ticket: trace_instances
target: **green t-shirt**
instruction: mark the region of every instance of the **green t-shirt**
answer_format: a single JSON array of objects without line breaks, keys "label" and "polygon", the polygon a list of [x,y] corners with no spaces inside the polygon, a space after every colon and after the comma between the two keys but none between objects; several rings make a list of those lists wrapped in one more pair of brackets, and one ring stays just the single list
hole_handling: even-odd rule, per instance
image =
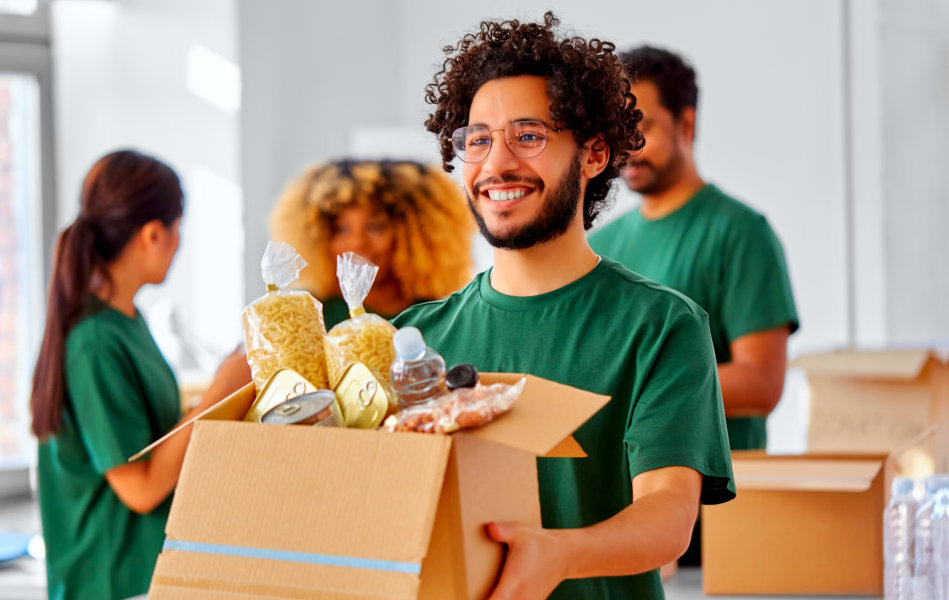
[{"label": "green t-shirt", "polygon": [[[611,397],[609,403],[574,433],[587,454],[586,458],[538,458],[538,479],[543,525],[548,528],[586,527],[610,518],[631,504],[631,479],[641,472],[674,465],[688,466],[703,474],[702,503],[720,503],[735,497],[719,384],[705,313],[686,297],[633,273],[606,257],[589,274],[555,291],[531,297],[511,297],[491,288],[490,271],[479,274],[467,287],[441,301],[420,304],[405,311],[393,321],[398,326],[419,326],[428,345],[440,352],[449,365],[466,362],[483,371],[524,372]],[[663,598],[658,571],[632,576],[568,580],[561,584],[550,598],[571,599]]]},{"label": "green t-shirt", "polygon": [[120,599],[146,593],[164,538],[164,528],[171,502],[170,497],[150,513],[139,515],[124,505],[114,492],[103,475],[111,468],[126,463],[127,458],[171,429],[180,418],[179,392],[175,377],[154,341],[141,314],[133,318],[93,300],[88,314],[68,333],[65,351],[66,395],[59,432],[38,445],[38,493],[46,550],[48,592],[51,599],[86,600]]},{"label": "green t-shirt", "polygon": [[[590,235],[589,242],[596,253],[614,259],[633,271],[681,292],[693,300],[708,313],[716,359],[719,363],[731,361],[730,343],[740,336],[786,325],[794,332],[799,325],[784,255],[780,242],[764,217],[747,206],[728,196],[713,185],[706,185],[685,205],[668,216],[654,220],[644,219],[638,208]],[[727,419],[729,437],[733,449],[764,449],[766,440],[765,417]]]}]

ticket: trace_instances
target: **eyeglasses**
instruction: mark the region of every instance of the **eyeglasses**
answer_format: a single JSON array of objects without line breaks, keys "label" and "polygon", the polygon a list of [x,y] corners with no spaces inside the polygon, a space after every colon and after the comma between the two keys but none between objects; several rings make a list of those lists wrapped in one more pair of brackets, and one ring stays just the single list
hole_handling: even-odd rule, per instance
[{"label": "eyeglasses", "polygon": [[491,130],[482,125],[473,125],[456,129],[452,135],[453,147],[458,158],[466,163],[478,163],[486,159],[492,146],[492,134],[496,131],[504,131],[506,144],[513,154],[521,158],[530,158],[538,156],[545,148],[547,143],[548,132],[559,132],[563,130],[546,126],[545,122],[534,120],[519,120],[510,122],[502,129]]}]

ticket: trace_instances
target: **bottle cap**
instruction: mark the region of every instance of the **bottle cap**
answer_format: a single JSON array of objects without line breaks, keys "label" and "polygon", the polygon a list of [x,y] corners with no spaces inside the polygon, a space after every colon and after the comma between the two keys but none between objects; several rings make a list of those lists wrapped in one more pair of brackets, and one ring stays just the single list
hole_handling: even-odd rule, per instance
[{"label": "bottle cap", "polygon": [[421,359],[424,355],[426,350],[426,346],[419,328],[409,326],[398,329],[393,336],[393,344],[397,356],[407,361],[413,361]]},{"label": "bottle cap", "polygon": [[912,494],[914,487],[914,482],[912,478],[897,476],[893,478],[891,485],[891,496],[898,496]]},{"label": "bottle cap", "polygon": [[949,474],[935,474],[927,477],[925,481],[925,488],[928,494],[934,494],[942,488],[949,488]]},{"label": "bottle cap", "polygon": [[473,365],[464,363],[453,366],[447,373],[445,382],[448,390],[452,390],[463,387],[474,387],[478,382],[478,371]]}]

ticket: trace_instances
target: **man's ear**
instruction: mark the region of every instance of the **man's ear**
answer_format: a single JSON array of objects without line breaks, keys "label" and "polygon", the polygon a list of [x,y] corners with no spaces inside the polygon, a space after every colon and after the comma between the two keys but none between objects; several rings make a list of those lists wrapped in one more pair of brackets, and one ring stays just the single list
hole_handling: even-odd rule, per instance
[{"label": "man's ear", "polygon": [[587,179],[591,179],[603,172],[609,163],[610,157],[610,150],[601,133],[589,141],[585,144],[586,150],[582,163],[582,173]]},{"label": "man's ear", "polygon": [[694,143],[696,130],[696,111],[695,107],[684,107],[676,121],[678,132],[684,142],[690,146]]}]

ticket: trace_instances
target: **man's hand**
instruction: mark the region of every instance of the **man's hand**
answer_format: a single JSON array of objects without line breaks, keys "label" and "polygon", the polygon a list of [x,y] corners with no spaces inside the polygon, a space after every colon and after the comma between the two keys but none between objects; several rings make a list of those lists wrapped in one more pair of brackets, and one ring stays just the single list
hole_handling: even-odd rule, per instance
[{"label": "man's hand", "polygon": [[494,541],[506,544],[507,552],[499,581],[488,600],[542,600],[548,597],[565,577],[567,564],[566,554],[560,550],[562,546],[556,531],[510,522],[504,523],[489,523],[486,527],[487,534]]}]

